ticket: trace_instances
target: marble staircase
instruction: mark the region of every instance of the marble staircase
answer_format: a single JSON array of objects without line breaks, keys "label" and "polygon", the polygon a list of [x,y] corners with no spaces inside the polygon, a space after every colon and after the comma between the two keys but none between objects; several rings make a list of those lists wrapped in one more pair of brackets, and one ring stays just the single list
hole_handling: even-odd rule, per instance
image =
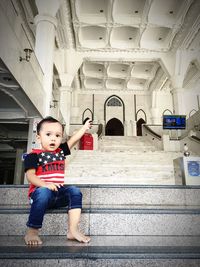
[{"label": "marble staircase", "polygon": [[23,240],[23,236],[25,232],[25,225],[28,215],[27,186],[0,186],[0,266],[68,266],[135,266],[139,267],[144,266],[182,266],[200,266],[200,187],[176,186],[150,186],[122,185],[79,185],[84,196],[82,218],[80,228],[92,238],[90,244],[81,244],[77,242],[66,240],[66,209],[51,210],[46,213],[41,235],[44,243],[41,247],[35,248],[26,247]]},{"label": "marble staircase", "polygon": [[166,152],[158,150],[144,137],[134,137],[104,136],[99,142],[99,150],[95,151],[87,150],[80,150],[69,158],[69,164],[66,173],[66,183],[73,184],[134,184],[165,185],[171,185],[175,184],[174,175],[173,159],[179,157],[183,154],[179,152]]},{"label": "marble staircase", "polygon": [[150,141],[143,136],[128,137],[116,136],[102,136],[100,140],[99,141],[99,147],[101,151],[146,151],[155,151],[156,148],[154,146]]},{"label": "marble staircase", "polygon": [[178,153],[167,153],[157,150],[143,138],[132,139],[126,138],[120,142],[121,146],[116,147],[117,138],[103,138],[98,151],[80,151],[70,156],[68,170],[66,177],[66,184],[78,184],[83,194],[83,207],[80,227],[82,231],[91,236],[91,242],[87,244],[81,244],[75,241],[66,241],[67,226],[67,216],[65,208],[47,211],[41,233],[44,244],[39,247],[26,247],[23,240],[25,232],[25,225],[28,217],[29,209],[27,195],[28,185],[4,185],[0,186],[0,266],[11,267],[31,266],[36,267],[40,266],[103,267],[109,266],[114,267],[141,267],[145,266],[152,267],[195,267],[200,266],[200,186],[186,186],[174,185],[173,168],[172,159],[181,155]]}]

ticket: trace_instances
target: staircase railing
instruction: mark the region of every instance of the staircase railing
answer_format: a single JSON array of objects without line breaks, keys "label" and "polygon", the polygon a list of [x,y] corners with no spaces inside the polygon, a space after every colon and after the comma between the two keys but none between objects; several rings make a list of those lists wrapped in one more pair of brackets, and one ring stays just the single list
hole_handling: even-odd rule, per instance
[{"label": "staircase railing", "polygon": [[99,140],[103,134],[103,124],[99,124],[98,127],[97,133],[98,137]]},{"label": "staircase railing", "polygon": [[160,127],[163,125],[151,125],[143,124],[142,127],[143,125],[143,129],[144,127],[146,131],[153,137],[159,140],[163,139],[162,138],[161,135],[157,133],[152,129],[151,130],[150,126],[153,127],[157,126],[156,127],[158,126]]}]

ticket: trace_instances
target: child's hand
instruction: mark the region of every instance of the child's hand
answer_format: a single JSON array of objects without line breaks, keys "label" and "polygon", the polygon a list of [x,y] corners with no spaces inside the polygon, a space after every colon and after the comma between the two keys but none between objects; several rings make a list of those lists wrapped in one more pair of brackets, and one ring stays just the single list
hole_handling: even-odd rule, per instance
[{"label": "child's hand", "polygon": [[58,188],[60,188],[60,185],[58,184],[50,183],[52,184],[47,184],[46,187],[51,190],[54,191],[58,191]]},{"label": "child's hand", "polygon": [[91,129],[92,125],[91,126],[92,120],[90,119],[88,119],[85,123],[84,125],[87,130],[90,129]]}]

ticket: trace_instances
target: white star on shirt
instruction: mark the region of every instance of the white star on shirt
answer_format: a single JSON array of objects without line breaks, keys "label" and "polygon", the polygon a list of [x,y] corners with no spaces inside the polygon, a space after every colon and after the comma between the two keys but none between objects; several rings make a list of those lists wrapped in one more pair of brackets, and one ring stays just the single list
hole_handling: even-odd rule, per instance
[{"label": "white star on shirt", "polygon": [[47,161],[45,159],[44,164],[47,164]]},{"label": "white star on shirt", "polygon": [[45,156],[45,153],[41,153],[41,156]]},{"label": "white star on shirt", "polygon": [[57,160],[55,159],[57,158],[53,158],[53,161]]},{"label": "white star on shirt", "polygon": [[47,155],[48,160],[50,157],[50,155]]}]

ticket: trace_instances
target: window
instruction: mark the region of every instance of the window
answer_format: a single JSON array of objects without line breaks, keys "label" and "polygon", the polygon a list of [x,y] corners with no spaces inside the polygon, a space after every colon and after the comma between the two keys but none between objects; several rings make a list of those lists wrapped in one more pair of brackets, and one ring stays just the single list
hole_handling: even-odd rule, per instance
[{"label": "window", "polygon": [[122,106],[122,104],[118,98],[114,97],[112,98],[108,101],[107,106]]}]

